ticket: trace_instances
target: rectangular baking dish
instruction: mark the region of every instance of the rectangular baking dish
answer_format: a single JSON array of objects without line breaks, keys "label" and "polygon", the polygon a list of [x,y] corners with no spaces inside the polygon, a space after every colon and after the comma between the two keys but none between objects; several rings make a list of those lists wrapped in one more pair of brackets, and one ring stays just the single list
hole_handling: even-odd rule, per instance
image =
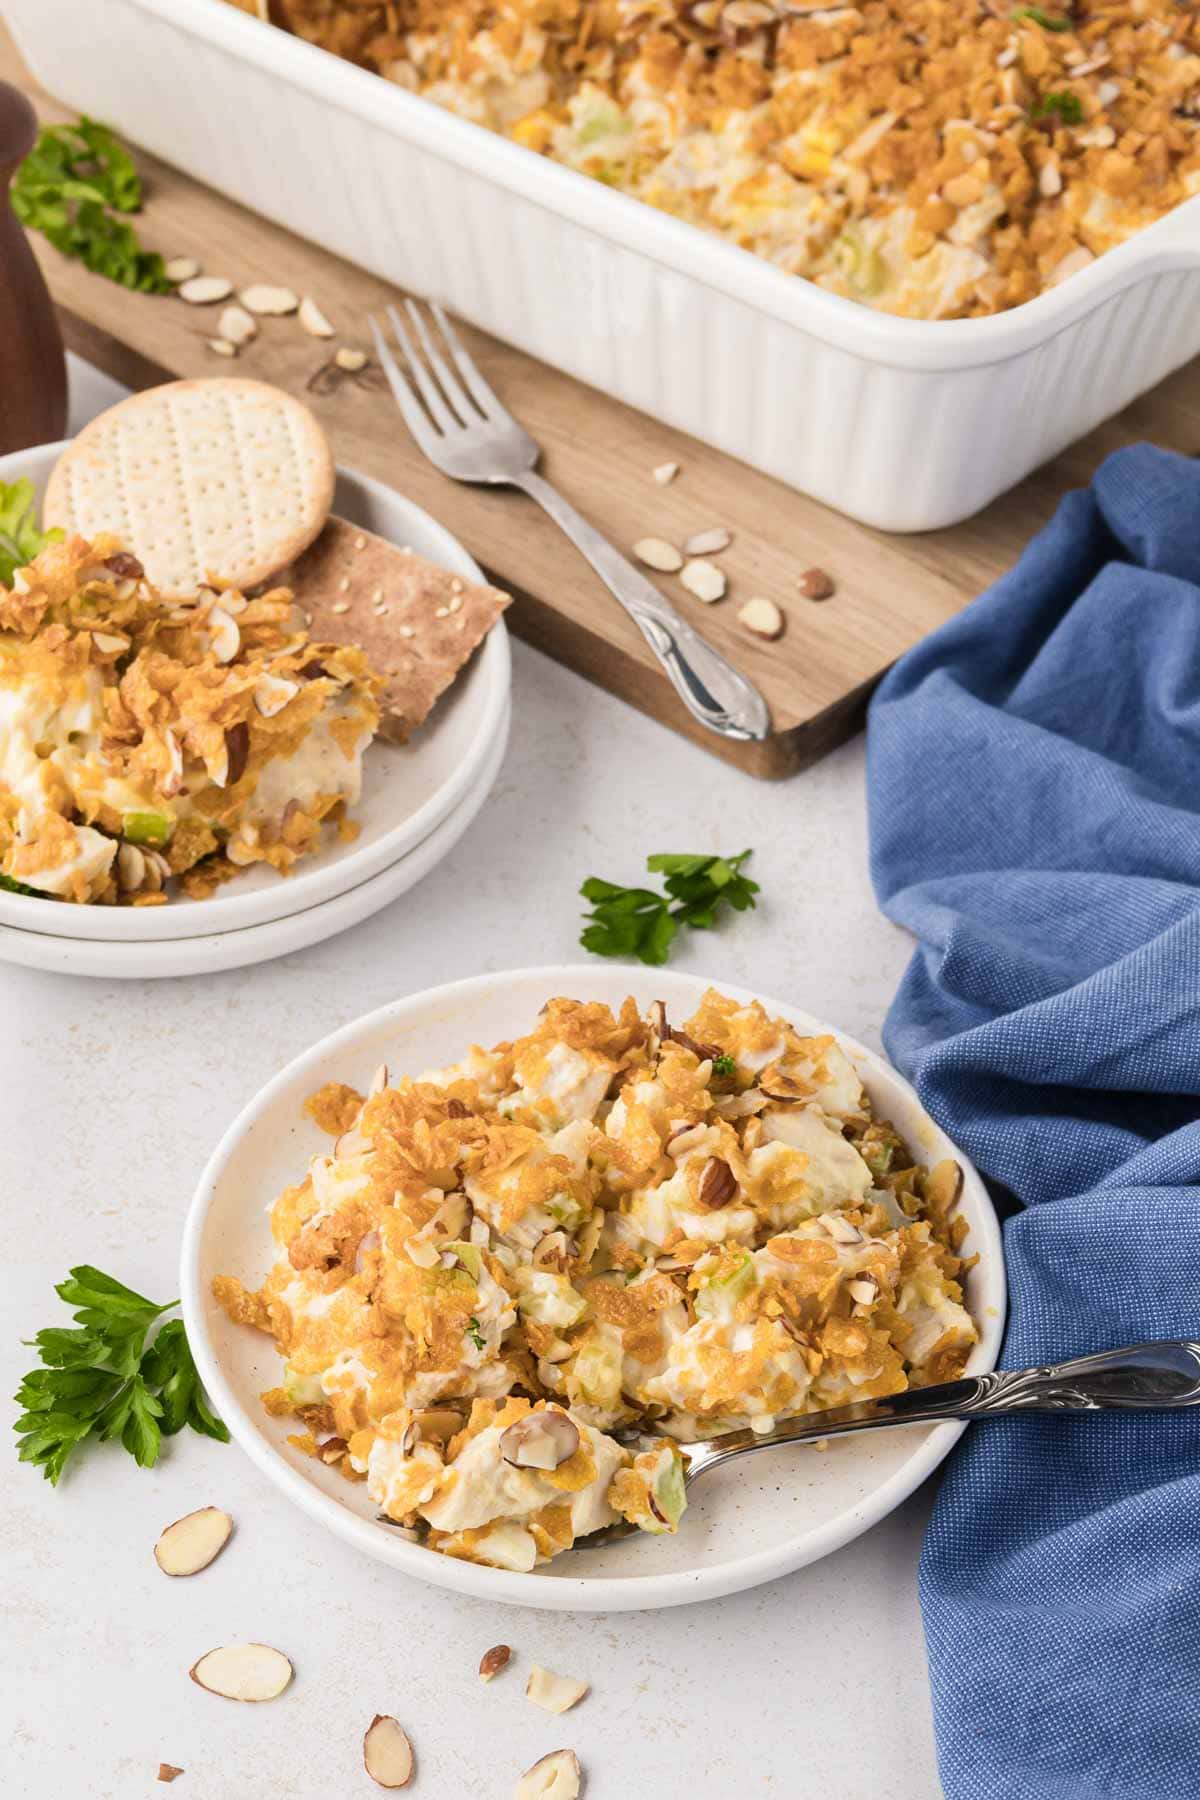
[{"label": "rectangular baking dish", "polygon": [[722,240],[545,159],[217,0],[6,0],[5,15],[36,78],[56,99],[97,117],[195,177],[389,281],[433,296],[492,334],[876,528],[907,532],[945,526],[969,515],[1200,351],[1200,195],[1059,286],[1005,315],[936,323],[888,317],[821,290]]}]

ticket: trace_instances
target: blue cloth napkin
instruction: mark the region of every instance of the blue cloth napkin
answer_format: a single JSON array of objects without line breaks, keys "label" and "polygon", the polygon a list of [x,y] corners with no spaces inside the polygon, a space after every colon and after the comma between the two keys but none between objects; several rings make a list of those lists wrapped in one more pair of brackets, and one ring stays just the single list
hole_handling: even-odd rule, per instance
[{"label": "blue cloth napkin", "polygon": [[[887,1049],[931,1113],[1008,1200],[1005,1238],[1011,1309],[1003,1362],[1014,1367],[1157,1337],[1200,1337],[1200,466],[1144,444],[1112,455],[992,589],[901,661],[882,685],[871,708],[868,744],[873,877],[883,910],[920,940],[884,1028]],[[942,1778],[948,1800],[1194,1800],[1200,1795],[1200,1413],[1006,1420],[972,1427],[951,1459],[922,1554],[921,1587]]]}]

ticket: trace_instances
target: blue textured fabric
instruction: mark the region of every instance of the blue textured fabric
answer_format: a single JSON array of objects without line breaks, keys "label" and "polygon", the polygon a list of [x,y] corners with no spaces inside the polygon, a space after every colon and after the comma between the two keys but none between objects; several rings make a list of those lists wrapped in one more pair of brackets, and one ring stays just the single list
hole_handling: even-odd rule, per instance
[{"label": "blue textured fabric", "polygon": [[[884,910],[920,940],[884,1030],[887,1048],[929,1111],[1005,1196],[1010,1316],[1003,1361],[1012,1367],[1156,1337],[1200,1337],[1200,466],[1140,445],[1109,457],[1089,489],[1072,495],[1004,579],[899,663],[874,698],[868,736],[873,879]],[[1001,1421],[970,1429],[948,1466],[923,1553],[921,1587],[942,1779],[949,1800],[1194,1800],[1200,1798],[1200,1414]]]}]

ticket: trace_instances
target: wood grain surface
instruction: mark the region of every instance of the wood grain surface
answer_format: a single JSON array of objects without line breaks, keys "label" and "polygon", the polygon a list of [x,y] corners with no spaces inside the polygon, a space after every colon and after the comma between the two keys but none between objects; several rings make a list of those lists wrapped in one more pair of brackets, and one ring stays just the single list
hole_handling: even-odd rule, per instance
[{"label": "wood grain surface", "polygon": [[[760,684],[771,706],[774,734],[762,745],[728,745],[691,721],[635,628],[572,547],[530,501],[513,491],[468,488],[445,479],[416,451],[375,368],[328,391],[320,372],[337,344],[369,347],[368,316],[398,296],[386,284],[254,215],[148,155],[139,155],[148,197],[137,227],[145,243],[169,256],[188,255],[240,287],[261,280],[313,295],[337,329],[332,343],[310,337],[293,318],[265,319],[258,338],[232,363],[210,349],[220,309],[191,307],[176,298],[134,295],[66,261],[36,236],[33,241],[72,348],[135,388],[166,378],[236,373],[274,382],[309,399],[340,461],[387,481],[443,522],[515,600],[508,617],[517,634],[712,752],[764,777],[789,775],[826,753],[858,728],[869,692],[891,663],[1008,567],[1066,490],[1085,481],[1106,452],[1141,436],[1190,453],[1200,446],[1200,363],[1189,366],[970,521],[951,529],[913,536],[888,536],[861,525],[474,330],[463,330],[490,383],[544,448],[543,471],[622,548],[649,534],[680,543],[689,533],[719,523],[733,532],[733,546],[718,559],[729,577],[729,595],[712,607],[694,600],[672,576],[655,577],[675,605]],[[773,644],[754,639],[736,622],[738,605],[758,593],[776,600],[787,617],[786,633]],[[69,116],[34,86],[0,25],[0,77],[21,82],[47,122]],[[800,597],[797,578],[814,564],[833,575],[837,593],[820,604]],[[680,474],[665,488],[652,480],[656,464],[678,462]]]}]

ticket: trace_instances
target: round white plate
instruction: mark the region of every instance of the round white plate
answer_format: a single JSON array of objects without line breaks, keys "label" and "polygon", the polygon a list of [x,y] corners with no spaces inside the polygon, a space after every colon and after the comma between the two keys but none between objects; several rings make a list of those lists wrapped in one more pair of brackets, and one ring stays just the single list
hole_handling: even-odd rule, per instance
[{"label": "round white plate", "polygon": [[[280,1362],[268,1337],[230,1323],[211,1297],[212,1278],[231,1273],[253,1288],[264,1278],[275,1258],[265,1207],[329,1142],[302,1113],[303,1100],[325,1082],[337,1078],[364,1089],[380,1061],[398,1075],[455,1061],[472,1042],[491,1044],[530,1029],[547,997],[563,994],[617,1005],[631,991],[642,1007],[659,997],[676,1020],[691,1013],[708,983],[691,975],[589,965],[537,969],[477,977],[396,1001],[335,1033],[293,1061],[244,1109],[218,1146],[198,1186],[185,1227],[180,1280],[186,1328],[202,1378],[236,1440],[273,1482],[312,1517],[376,1559],[436,1585],[494,1601],[565,1610],[606,1611],[657,1608],[731,1593],[791,1571],[840,1547],[890,1512],[942,1461],[964,1428],[956,1422],[833,1440],[826,1451],[784,1448],[739,1461],[699,1482],[678,1535],[625,1539],[604,1549],[575,1551],[534,1574],[511,1573],[445,1557],[405,1540],[379,1519],[364,1490],[288,1446],[291,1421],[269,1419],[258,1396],[279,1381]],[[994,1368],[1004,1322],[1005,1282],[999,1229],[986,1190],[971,1165],[924,1113],[914,1092],[887,1063],[839,1032],[874,1102],[923,1159],[957,1158],[966,1173],[961,1209],[970,1229],[965,1251],[981,1257],[968,1282],[968,1302],[982,1334],[969,1366],[972,1372]],[[766,999],[765,1005],[809,1034],[832,1029],[785,1002]]]},{"label": "round white plate", "polygon": [[269,960],[322,942],[371,916],[425,877],[458,842],[484,804],[501,766],[506,749],[510,714],[506,703],[489,756],[472,791],[413,851],[357,886],[305,910],[265,924],[203,936],[144,943],[114,943],[57,937],[0,925],[0,960],[51,972],[107,978],[139,979],[213,973]]},{"label": "round white plate", "polygon": [[[206,900],[173,899],[167,906],[144,908],[74,906],[0,892],[0,924],[54,936],[135,944],[239,930],[291,916],[356,887],[404,858],[449,816],[471,790],[492,753],[510,695],[510,648],[502,618],[427,722],[404,747],[375,742],[365,755],[363,794],[351,814],[361,828],[353,843],[340,843],[331,829],[325,832],[322,850],[285,880],[268,867],[253,868]],[[342,516],[475,582],[484,579],[478,566],[454,537],[421,509],[373,478],[339,468],[333,509]],[[67,444],[58,443],[0,458],[0,482],[29,476],[40,500],[49,474]]]}]

